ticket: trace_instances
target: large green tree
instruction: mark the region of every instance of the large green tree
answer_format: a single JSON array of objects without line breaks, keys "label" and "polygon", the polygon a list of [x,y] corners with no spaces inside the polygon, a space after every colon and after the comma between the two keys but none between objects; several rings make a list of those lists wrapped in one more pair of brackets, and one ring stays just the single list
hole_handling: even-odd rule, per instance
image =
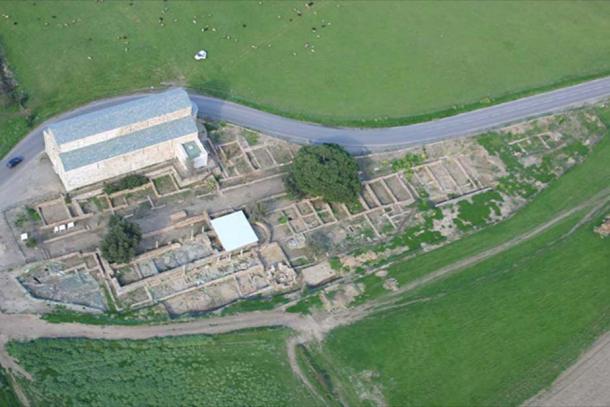
[{"label": "large green tree", "polygon": [[302,147],[298,152],[290,168],[289,174],[286,178],[286,186],[293,195],[302,196],[319,196],[330,202],[354,202],[362,188],[358,176],[358,167],[354,158],[340,146],[335,144],[321,144]]},{"label": "large green tree", "polygon": [[142,234],[138,225],[128,221],[119,215],[114,215],[109,219],[108,231],[101,244],[101,251],[104,258],[112,263],[128,263],[135,255],[136,249],[141,240]]}]

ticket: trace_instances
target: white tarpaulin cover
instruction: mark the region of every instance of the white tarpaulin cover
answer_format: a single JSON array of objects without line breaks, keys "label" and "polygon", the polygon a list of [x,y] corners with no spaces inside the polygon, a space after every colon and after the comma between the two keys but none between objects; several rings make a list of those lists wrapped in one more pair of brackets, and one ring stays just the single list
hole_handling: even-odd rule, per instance
[{"label": "white tarpaulin cover", "polygon": [[257,242],[258,238],[256,234],[242,211],[238,211],[211,220],[211,224],[218,237],[223,247],[226,251],[232,251]]}]

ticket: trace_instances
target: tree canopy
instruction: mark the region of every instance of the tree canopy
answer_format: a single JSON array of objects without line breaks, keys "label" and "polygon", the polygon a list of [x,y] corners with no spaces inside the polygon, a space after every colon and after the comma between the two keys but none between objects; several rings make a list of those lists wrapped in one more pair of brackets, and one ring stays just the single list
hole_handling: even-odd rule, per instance
[{"label": "tree canopy", "polygon": [[354,202],[362,188],[358,176],[358,167],[354,158],[340,146],[335,144],[323,144],[302,147],[295,156],[288,175],[285,180],[286,188],[295,196],[319,196],[329,202]]},{"label": "tree canopy", "polygon": [[101,244],[101,251],[104,258],[112,263],[128,263],[135,255],[136,249],[141,240],[141,231],[138,225],[128,221],[119,215],[113,215],[110,219],[108,225],[109,229]]}]

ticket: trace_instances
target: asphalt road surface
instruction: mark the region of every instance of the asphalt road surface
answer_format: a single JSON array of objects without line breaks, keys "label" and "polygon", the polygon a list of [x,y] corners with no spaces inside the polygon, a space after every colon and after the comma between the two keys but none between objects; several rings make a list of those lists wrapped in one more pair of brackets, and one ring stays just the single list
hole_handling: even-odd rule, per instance
[{"label": "asphalt road surface", "polygon": [[[299,121],[264,112],[245,106],[215,98],[191,93],[192,100],[198,105],[200,116],[215,120],[221,120],[249,128],[293,142],[302,144],[331,142],[341,144],[353,153],[362,153],[395,149],[438,141],[445,139],[467,136],[529,118],[600,101],[610,96],[610,76],[553,91],[539,94],[505,103],[436,120],[411,125],[383,128],[349,128],[329,127]],[[95,102],[53,118],[42,124],[25,137],[11,152],[7,157],[22,156],[27,160],[34,158],[43,150],[42,130],[50,123],[141,97],[146,94],[140,93]],[[18,178],[20,167],[10,170],[3,164],[0,168],[0,185]]]}]

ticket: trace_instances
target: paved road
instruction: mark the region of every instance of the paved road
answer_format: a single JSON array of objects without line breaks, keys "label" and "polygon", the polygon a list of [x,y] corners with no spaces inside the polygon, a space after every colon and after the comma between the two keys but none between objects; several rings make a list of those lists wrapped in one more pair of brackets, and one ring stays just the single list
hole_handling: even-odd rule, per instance
[{"label": "paved road", "polygon": [[[429,122],[397,127],[364,129],[327,127],[315,124],[297,121],[268,113],[234,103],[192,93],[191,97],[198,106],[201,116],[216,120],[222,120],[260,131],[264,133],[302,144],[311,143],[334,142],[344,146],[354,153],[395,149],[412,145],[428,143],[450,138],[462,137],[536,116],[599,101],[610,96],[610,76],[554,91],[540,94],[497,105]],[[56,117],[44,123],[33,131],[16,146],[9,156],[22,155],[26,160],[34,157],[43,150],[42,129],[49,123],[137,98],[145,95],[141,93],[96,102]],[[17,179],[19,169],[8,171],[3,164],[0,168],[0,186],[11,179]]]},{"label": "paved road", "polygon": [[356,153],[395,149],[447,139],[466,136],[528,118],[596,102],[610,96],[610,77],[608,77],[553,91],[536,95],[501,104],[432,121],[410,125],[386,128],[369,128],[365,129],[328,127],[284,118],[230,102],[220,101],[214,98],[192,94],[193,99],[199,107],[202,116],[225,121],[247,127],[300,144],[330,142],[340,144]]}]

